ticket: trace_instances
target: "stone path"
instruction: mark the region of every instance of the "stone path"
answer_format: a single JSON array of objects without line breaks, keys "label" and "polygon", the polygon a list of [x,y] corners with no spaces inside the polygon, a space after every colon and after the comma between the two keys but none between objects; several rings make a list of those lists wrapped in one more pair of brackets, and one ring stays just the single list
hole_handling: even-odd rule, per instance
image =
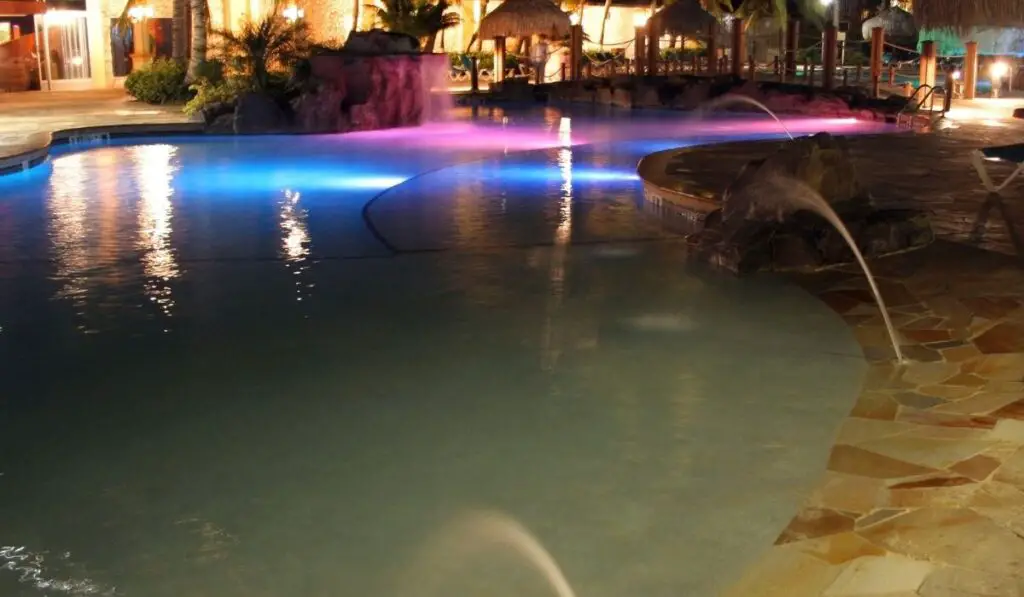
[{"label": "stone path", "polygon": [[731,597],[1018,597],[1024,595],[1024,271],[1014,259],[941,241],[926,250],[880,261],[873,264],[913,362],[901,367],[894,366],[882,321],[860,272],[850,269],[796,277],[796,281],[820,297],[852,326],[871,365],[862,393],[840,430],[822,481],[768,552],[726,596]]},{"label": "stone path", "polygon": [[[969,151],[982,147],[1024,142],[1024,124],[1007,119],[950,126],[931,133],[907,133],[849,138],[849,143],[858,173],[880,204],[913,206],[929,212],[938,237],[1002,253],[1024,255],[1023,247],[1018,247],[1020,234],[1024,231],[1024,176],[1004,189],[1003,196],[1011,199],[1002,200],[987,193],[969,160]],[[769,155],[780,143],[771,141],[701,146],[683,150],[669,166],[675,188],[700,196],[719,196],[748,161]],[[1013,171],[1013,165],[989,162],[989,170],[998,182]]]},{"label": "stone path", "polygon": [[180,105],[156,106],[140,103],[130,99],[122,90],[110,90],[55,92],[32,92],[0,94],[0,160],[37,149],[49,142],[49,133],[62,129],[100,126],[189,123],[189,119],[182,111]]}]

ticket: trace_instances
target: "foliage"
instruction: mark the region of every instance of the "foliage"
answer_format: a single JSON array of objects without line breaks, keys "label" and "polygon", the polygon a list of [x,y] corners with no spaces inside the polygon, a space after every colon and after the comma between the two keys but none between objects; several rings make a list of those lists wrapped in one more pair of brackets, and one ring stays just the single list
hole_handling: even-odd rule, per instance
[{"label": "foliage", "polygon": [[205,107],[218,103],[233,103],[247,88],[246,81],[236,78],[230,78],[215,82],[205,79],[201,79],[189,87],[196,94],[184,105],[184,112],[190,116],[201,111]]},{"label": "foliage", "polygon": [[799,64],[811,63],[812,64],[819,64],[823,63],[821,50],[820,47],[812,47],[808,48],[802,48],[797,50],[796,55],[796,62]]},{"label": "foliage", "polygon": [[[455,69],[460,69],[464,67],[463,56],[471,57],[476,56],[478,59],[478,69],[492,70],[494,65],[494,55],[490,52],[471,52],[463,53],[453,52],[448,54],[451,67]],[[519,63],[518,59],[514,54],[507,53],[505,59],[505,69],[514,69],[518,67]]]},{"label": "foliage", "polygon": [[678,61],[676,60],[686,61],[690,60],[693,56],[703,56],[706,50],[703,48],[668,48],[661,50],[661,57],[663,60]]},{"label": "foliage", "polygon": [[383,7],[372,5],[366,5],[367,9],[373,11],[382,27],[393,33],[403,33],[419,39],[434,37],[438,32],[458,25],[460,21],[458,14],[447,12],[451,7],[451,0],[438,0],[433,3],[428,0],[383,0]]},{"label": "foliage", "polygon": [[853,66],[867,66],[871,63],[869,57],[860,50],[855,48],[848,48],[844,56],[845,62],[843,64]]},{"label": "foliage", "polygon": [[213,83],[220,83],[224,78],[225,65],[223,61],[214,59],[215,60],[205,60],[199,63],[196,68],[195,77],[195,81],[206,80]]},{"label": "foliage", "polygon": [[268,15],[259,21],[245,21],[237,33],[226,30],[215,30],[216,48],[234,73],[244,78],[252,91],[268,91],[272,86],[274,69],[287,68],[308,55],[310,49],[308,28],[302,21],[290,22],[280,15]]},{"label": "foliage", "polygon": [[158,58],[145,67],[132,71],[125,80],[125,88],[128,93],[137,100],[152,104],[161,104],[182,100],[188,97],[188,88],[185,83],[186,70],[184,65],[175,60]]}]

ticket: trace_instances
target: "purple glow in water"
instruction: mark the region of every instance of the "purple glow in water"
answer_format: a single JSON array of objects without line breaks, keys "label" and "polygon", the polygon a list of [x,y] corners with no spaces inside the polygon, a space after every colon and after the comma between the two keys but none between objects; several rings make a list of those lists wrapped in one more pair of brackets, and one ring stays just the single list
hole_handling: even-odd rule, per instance
[{"label": "purple glow in water", "polygon": [[[566,144],[558,126],[540,127],[505,126],[500,122],[480,120],[474,121],[432,122],[419,127],[360,132],[338,137],[339,143],[351,138],[371,143],[391,144],[400,143],[408,147],[465,150],[498,151],[524,151],[560,147]],[[640,118],[622,121],[620,132],[592,120],[572,121],[571,145],[583,145],[598,142],[630,139],[679,138],[681,146],[694,137],[720,136],[754,137],[779,135],[783,133],[778,124],[769,118],[733,117],[708,119],[700,121],[688,120],[682,113],[676,122],[662,118],[649,120]],[[791,133],[803,135],[826,131],[836,134],[861,134],[882,131],[885,125],[851,118],[783,118]]]}]

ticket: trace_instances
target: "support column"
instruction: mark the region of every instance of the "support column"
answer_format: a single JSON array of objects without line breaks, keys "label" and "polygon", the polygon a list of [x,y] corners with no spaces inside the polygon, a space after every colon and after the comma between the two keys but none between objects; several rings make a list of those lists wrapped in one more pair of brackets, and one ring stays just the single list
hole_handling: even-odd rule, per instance
[{"label": "support column", "polygon": [[965,57],[963,77],[964,81],[964,85],[963,98],[971,100],[976,99],[976,93],[978,69],[978,43],[975,41],[969,41],[965,43]]},{"label": "support column", "polygon": [[648,32],[647,53],[647,58],[645,62],[646,74],[650,76],[654,76],[658,75],[660,58],[660,40],[661,32],[652,21],[649,21],[647,27]]},{"label": "support column", "polygon": [[581,76],[583,37],[582,26],[578,24],[571,26],[570,41],[570,79],[574,81],[579,80]]},{"label": "support column", "polygon": [[834,88],[836,64],[838,45],[838,32],[836,28],[833,24],[827,24],[824,31],[823,48],[823,77],[822,81],[824,90],[830,90]]},{"label": "support column", "polygon": [[741,78],[743,74],[743,66],[746,55],[745,46],[745,32],[742,20],[734,19],[731,24],[732,28],[731,46],[731,72],[734,77]]},{"label": "support column", "polygon": [[708,28],[708,40],[706,49],[708,64],[708,74],[713,75],[717,74],[718,70],[717,41],[718,25],[717,21],[713,21]]},{"label": "support column", "polygon": [[879,93],[879,84],[882,74],[882,64],[884,48],[884,28],[880,27],[873,27],[871,33],[871,69],[872,93],[873,97],[878,97]]},{"label": "support column", "polygon": [[499,83],[503,81],[505,76],[506,40],[505,36],[496,36],[494,39],[494,54],[492,79],[495,83]]},{"label": "support column", "polygon": [[799,42],[799,21],[796,19],[789,19],[787,26],[787,30],[785,62],[785,71],[786,79],[794,79],[796,75],[797,57],[797,53]]},{"label": "support column", "polygon": [[934,87],[935,83],[936,61],[936,50],[934,41],[929,40],[922,42],[919,75],[919,85],[927,84]]},{"label": "support column", "polygon": [[634,53],[634,60],[635,64],[634,73],[637,76],[643,76],[645,73],[644,63],[646,56],[646,27],[640,26],[635,28]]}]

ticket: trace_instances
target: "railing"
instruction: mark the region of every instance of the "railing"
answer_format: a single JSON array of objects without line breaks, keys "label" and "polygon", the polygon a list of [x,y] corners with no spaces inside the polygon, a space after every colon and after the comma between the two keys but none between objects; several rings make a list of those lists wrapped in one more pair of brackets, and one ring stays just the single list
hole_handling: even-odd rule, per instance
[{"label": "railing", "polygon": [[[922,108],[926,102],[929,102],[927,111],[930,118],[934,118],[936,112],[934,108],[935,94],[936,88],[927,84],[920,84],[909,97],[906,105],[901,109],[897,115],[896,122],[898,126],[902,124],[903,117],[906,116],[912,121],[913,116],[922,112]],[[919,101],[915,102],[915,98],[923,91],[924,93]],[[944,116],[944,110],[940,109],[938,112],[939,116]],[[945,93],[951,93],[952,90],[945,90]]]}]

